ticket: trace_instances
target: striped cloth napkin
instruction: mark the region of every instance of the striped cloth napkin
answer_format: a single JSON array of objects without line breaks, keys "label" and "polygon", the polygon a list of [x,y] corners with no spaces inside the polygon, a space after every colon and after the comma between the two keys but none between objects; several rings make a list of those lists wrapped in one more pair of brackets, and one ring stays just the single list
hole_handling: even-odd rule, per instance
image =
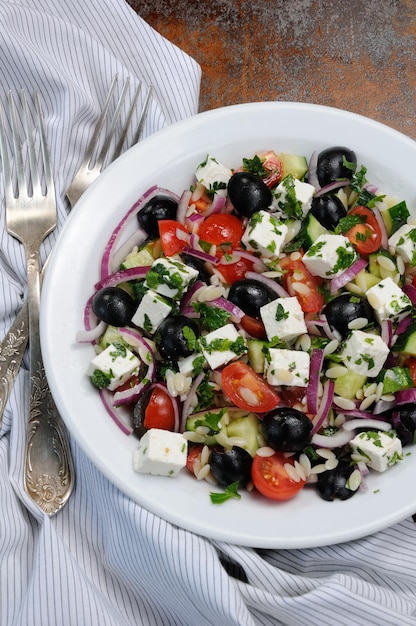
[{"label": "striped cloth napkin", "polygon": [[[330,547],[299,550],[257,550],[205,539],[171,525],[138,506],[107,481],[72,440],[77,486],[68,504],[52,519],[43,515],[24,494],[22,472],[28,375],[26,366],[21,371],[6,410],[0,435],[0,618],[1,626],[165,626],[344,625],[416,625],[416,524],[410,519],[362,540]],[[48,135],[55,167],[60,226],[69,211],[63,193],[74,175],[114,74],[118,72],[122,82],[129,74],[134,88],[140,80],[154,85],[154,95],[143,135],[147,136],[165,126],[197,112],[200,68],[192,59],[153,30],[121,0],[73,0],[64,3],[57,0],[0,0],[0,98],[4,101],[7,90],[40,88],[48,116]],[[26,273],[22,246],[6,234],[3,210],[0,214],[0,340],[4,335],[21,305]],[[42,255],[44,260],[60,229],[43,244]]]}]

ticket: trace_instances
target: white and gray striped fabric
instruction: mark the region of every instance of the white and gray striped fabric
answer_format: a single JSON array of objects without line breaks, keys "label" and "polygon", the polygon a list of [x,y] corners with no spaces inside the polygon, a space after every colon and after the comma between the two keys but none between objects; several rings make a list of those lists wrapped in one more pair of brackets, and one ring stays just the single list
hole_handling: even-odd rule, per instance
[{"label": "white and gray striped fabric", "polygon": [[[76,473],[76,488],[67,506],[52,519],[42,515],[24,494],[22,471],[28,375],[25,367],[20,373],[4,416],[0,439],[0,626],[160,626],[349,625],[416,625],[416,524],[410,519],[360,541],[324,548],[297,550],[256,550],[208,540],[173,526],[136,505],[107,481],[72,441]],[[43,98],[59,197],[59,223],[65,220],[68,208],[63,195],[79,164],[114,73],[119,73],[121,83],[129,74],[134,88],[140,80],[154,85],[155,92],[143,136],[197,112],[200,68],[191,58],[157,34],[121,0],[40,0],[0,1],[0,98],[4,103],[6,91],[39,88]],[[25,266],[22,247],[5,232],[4,213],[0,211],[0,339],[4,335],[21,304],[25,288]],[[42,253],[44,259],[56,237],[55,232],[45,243]]]}]

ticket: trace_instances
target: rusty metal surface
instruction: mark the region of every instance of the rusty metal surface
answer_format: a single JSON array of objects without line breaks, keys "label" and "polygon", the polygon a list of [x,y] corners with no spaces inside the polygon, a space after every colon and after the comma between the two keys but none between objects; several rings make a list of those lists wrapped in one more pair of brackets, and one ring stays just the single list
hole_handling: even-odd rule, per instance
[{"label": "rusty metal surface", "polygon": [[201,111],[231,104],[263,100],[277,100],[318,103],[359,113],[384,123],[416,139],[416,112],[415,108],[416,80],[416,0],[244,0],[211,0],[207,2],[192,0],[128,0],[128,4],[158,32],[187,52],[202,66],[200,104]]}]

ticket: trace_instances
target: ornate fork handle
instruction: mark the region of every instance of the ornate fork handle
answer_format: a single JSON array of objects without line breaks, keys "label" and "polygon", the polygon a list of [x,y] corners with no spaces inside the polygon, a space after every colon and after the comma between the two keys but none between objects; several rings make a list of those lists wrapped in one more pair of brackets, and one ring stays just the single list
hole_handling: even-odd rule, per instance
[{"label": "ornate fork handle", "polygon": [[5,407],[7,403],[24,355],[28,340],[29,323],[28,318],[28,306],[26,300],[0,346],[0,425],[1,425]]},{"label": "ornate fork handle", "polygon": [[49,515],[53,515],[63,507],[70,495],[73,485],[72,475],[73,471],[72,462],[67,434],[61,417],[56,407],[50,391],[44,368],[41,350],[39,330],[40,279],[38,251],[27,250],[28,262],[28,293],[29,313],[30,387],[29,418],[26,439],[25,470],[25,487],[27,492],[43,511]]}]

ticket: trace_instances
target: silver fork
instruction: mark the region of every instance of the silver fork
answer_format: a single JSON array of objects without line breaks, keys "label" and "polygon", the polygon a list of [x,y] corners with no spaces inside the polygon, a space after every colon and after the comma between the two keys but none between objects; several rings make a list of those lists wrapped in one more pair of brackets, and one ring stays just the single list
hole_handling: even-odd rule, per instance
[{"label": "silver fork", "polygon": [[[82,194],[86,190],[99,174],[107,163],[120,156],[141,89],[141,82],[134,94],[116,146],[111,155],[108,154],[110,150],[111,142],[117,128],[117,122],[120,118],[122,105],[127,95],[129,78],[125,84],[118,101],[103,141],[101,136],[105,121],[108,116],[110,105],[118,79],[117,74],[112,82],[100,116],[98,120],[85,156],[74,180],[66,192],[72,208]],[[28,308],[26,300],[0,346],[0,425],[9,396],[21,364],[27,343],[28,337]],[[152,90],[151,85],[147,90],[140,113],[138,123],[133,140],[130,147],[139,141],[149,106]],[[94,155],[100,150],[97,160],[93,163]]]},{"label": "silver fork", "polygon": [[57,226],[57,215],[54,185],[39,95],[34,95],[42,168],[38,169],[34,134],[25,91],[21,95],[24,132],[29,166],[26,174],[22,150],[23,146],[18,127],[17,109],[13,95],[9,92],[8,97],[16,178],[15,183],[7,145],[3,112],[0,117],[0,149],[3,171],[7,231],[24,245],[26,254],[29,321],[30,389],[28,427],[27,425],[24,471],[25,488],[28,494],[46,514],[52,515],[58,512],[67,501],[73,488],[73,470],[70,449],[65,428],[54,402],[45,375],[39,335],[40,279],[39,247],[46,236]]},{"label": "silver fork", "polygon": [[[66,192],[72,208],[83,193],[101,173],[106,158],[109,153],[111,144],[122,109],[129,87],[130,78],[126,80],[106,135],[99,153],[95,157],[98,148],[103,126],[107,117],[119,75],[115,75],[108,94],[101,114],[98,120],[91,140],[79,169]],[[115,160],[121,153],[141,89],[141,81],[133,97],[122,132],[111,156],[111,161]],[[137,144],[142,131],[151,97],[152,87],[149,86],[142,107],[138,124],[132,145]]]}]

